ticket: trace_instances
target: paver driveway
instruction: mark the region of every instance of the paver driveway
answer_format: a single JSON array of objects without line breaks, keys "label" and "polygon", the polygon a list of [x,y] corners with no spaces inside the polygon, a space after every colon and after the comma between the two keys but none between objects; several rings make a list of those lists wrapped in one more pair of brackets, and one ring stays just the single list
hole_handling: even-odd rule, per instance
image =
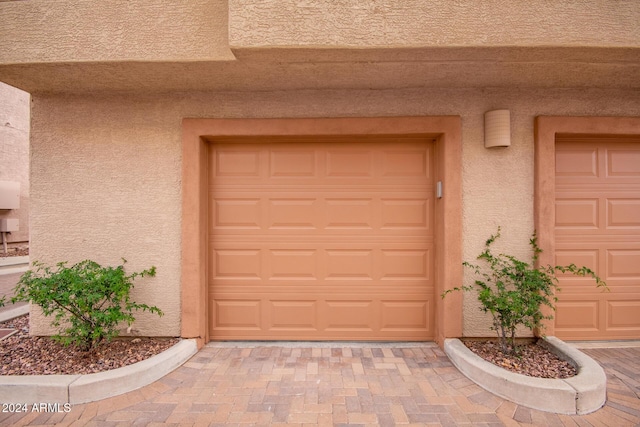
[{"label": "paver driveway", "polygon": [[104,426],[155,425],[195,426],[222,425],[379,425],[510,426],[531,424],[545,426],[630,426],[640,424],[640,348],[598,349],[584,350],[606,367],[608,378],[608,403],[604,408],[592,414],[580,416],[555,415],[521,407],[485,391],[464,377],[435,344],[354,344],[332,343],[317,345],[298,343],[289,345],[213,343],[206,346],[183,366],[155,383],[136,391],[98,402],[73,406],[69,413],[0,414],[0,425],[39,425]]}]

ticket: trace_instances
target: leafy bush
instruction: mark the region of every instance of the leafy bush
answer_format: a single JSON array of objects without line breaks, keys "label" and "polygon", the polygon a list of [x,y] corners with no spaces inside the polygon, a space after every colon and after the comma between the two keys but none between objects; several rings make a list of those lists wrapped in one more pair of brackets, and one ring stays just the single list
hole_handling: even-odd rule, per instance
[{"label": "leafy bush", "polygon": [[21,301],[29,301],[40,306],[45,316],[55,316],[50,325],[58,328],[59,333],[53,338],[66,345],[73,344],[85,351],[89,351],[104,341],[108,341],[118,335],[118,326],[124,321],[130,326],[134,321],[133,310],[148,311],[162,316],[162,311],[158,307],[133,302],[129,295],[136,277],[155,276],[155,267],[128,275],[124,271],[125,259],[122,264],[116,267],[103,267],[94,261],[86,260],[67,268],[66,261],[58,264],[54,269],[37,262],[32,263],[36,270],[29,270],[19,279],[12,302]]},{"label": "leafy bush", "polygon": [[477,289],[482,311],[491,313],[493,321],[492,329],[496,331],[500,342],[502,353],[518,354],[515,338],[517,327],[522,325],[533,332],[543,330],[543,320],[551,320],[553,315],[544,315],[541,307],[546,306],[554,310],[557,299],[555,292],[559,290],[556,272],[569,273],[580,276],[589,276],[595,279],[597,286],[607,289],[606,285],[593,271],[586,267],[578,267],[573,264],[566,266],[535,266],[542,251],[537,244],[537,237],[535,231],[529,242],[533,252],[531,264],[524,262],[513,256],[501,254],[495,256],[491,250],[491,246],[500,236],[500,229],[486,241],[484,251],[476,258],[487,262],[488,270],[464,261],[463,266],[471,269],[481,279],[475,280],[474,285],[457,287],[443,293],[442,297],[453,291],[469,291]]}]

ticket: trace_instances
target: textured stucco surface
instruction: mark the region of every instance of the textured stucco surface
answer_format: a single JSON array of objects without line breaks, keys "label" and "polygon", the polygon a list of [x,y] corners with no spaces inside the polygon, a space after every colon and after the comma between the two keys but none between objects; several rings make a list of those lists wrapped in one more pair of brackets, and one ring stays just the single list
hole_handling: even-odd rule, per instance
[{"label": "textured stucco surface", "polygon": [[334,47],[417,46],[556,46],[563,45],[586,46],[633,46],[639,36],[640,8],[635,0],[617,1],[597,0],[567,1],[532,0],[528,1],[492,0],[453,1],[393,0],[351,1],[346,0],[229,0],[230,32],[231,47],[289,46],[330,46]]},{"label": "textured stucco surface", "polygon": [[603,49],[599,48],[537,48],[484,48],[360,49],[234,49],[236,61],[211,62],[103,62],[14,64],[0,65],[0,79],[32,93],[56,92],[127,91],[263,91],[305,89],[395,89],[439,87],[457,88],[480,87],[615,87],[638,88],[640,71],[640,48]]},{"label": "textured stucco surface", "polygon": [[121,1],[115,0],[85,1],[79,0],[31,0],[27,1],[0,2],[0,62],[9,63],[43,62],[114,61],[133,60],[137,61],[220,60],[232,58],[228,47],[227,16],[227,2],[223,0],[158,1],[154,0]]},{"label": "textured stucco surface", "polygon": [[92,259],[102,264],[117,265],[123,258],[127,259],[127,272],[137,271],[154,265],[158,267],[158,277],[141,279],[135,290],[136,300],[160,307],[166,314],[160,319],[144,315],[133,327],[150,335],[178,335],[179,328],[180,226],[180,148],[179,144],[180,116],[163,111],[172,107],[156,101],[129,98],[103,100],[58,98],[60,99],[34,99],[32,143],[31,184],[32,197],[31,212],[32,233],[31,258],[52,265],[60,261],[76,262],[86,259]]},{"label": "textured stucco surface", "polygon": [[640,2],[633,0],[590,0],[565,2],[544,0],[477,0],[461,2],[448,1],[396,0],[197,0],[181,2],[168,0],[116,1],[32,0],[0,3],[0,80],[30,92],[145,91],[229,91],[313,89],[379,89],[433,87],[637,87],[640,70]]},{"label": "textured stucco surface", "polygon": [[[117,263],[121,257],[127,258],[132,271],[154,265],[158,267],[158,276],[141,283],[135,290],[135,298],[159,306],[167,313],[161,319],[141,314],[134,328],[147,335],[179,335],[180,295],[180,226],[181,216],[180,169],[181,118],[186,117],[242,118],[431,115],[461,115],[463,128],[463,258],[472,261],[481,250],[485,240],[500,224],[504,229],[499,248],[525,258],[528,253],[527,241],[533,229],[533,124],[535,115],[640,115],[640,92],[627,90],[577,89],[406,89],[401,90],[300,90],[245,93],[237,92],[200,92],[157,95],[128,95],[44,96],[34,97],[32,143],[32,253],[34,258],[50,263],[62,260],[77,261],[89,257],[105,263]],[[512,119],[512,146],[505,149],[485,149],[483,143],[483,115],[486,110],[510,108]],[[470,336],[492,334],[472,295],[464,295],[464,334]],[[45,322],[35,316],[35,332],[46,332]]]},{"label": "textured stucco surface", "polygon": [[20,208],[11,210],[0,209],[0,218],[14,218],[19,220],[19,230],[7,235],[7,242],[24,244],[29,241],[29,150],[30,110],[30,95],[25,92],[4,84],[0,82],[0,181],[16,181],[20,183]]}]

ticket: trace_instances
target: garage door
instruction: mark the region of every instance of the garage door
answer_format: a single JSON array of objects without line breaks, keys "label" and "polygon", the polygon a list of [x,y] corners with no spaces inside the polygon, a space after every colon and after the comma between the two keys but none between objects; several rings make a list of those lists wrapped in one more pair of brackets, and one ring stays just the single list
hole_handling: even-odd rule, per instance
[{"label": "garage door", "polygon": [[208,308],[210,338],[214,340],[241,339],[279,340],[433,340],[434,334],[433,141],[414,138],[354,138],[344,140],[328,138],[218,142],[209,145],[209,189]]},{"label": "garage door", "polygon": [[566,339],[625,339],[640,338],[640,137],[567,137],[558,137],[556,145],[556,191],[555,206],[556,262],[564,265],[572,262],[592,268],[607,282],[611,292],[596,291],[593,281],[570,277],[562,277],[556,315],[555,331],[557,336]]}]

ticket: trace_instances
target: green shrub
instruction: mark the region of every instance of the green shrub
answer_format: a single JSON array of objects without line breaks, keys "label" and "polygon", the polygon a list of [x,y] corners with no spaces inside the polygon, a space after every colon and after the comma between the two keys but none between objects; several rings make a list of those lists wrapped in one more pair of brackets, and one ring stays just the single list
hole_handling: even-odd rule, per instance
[{"label": "green shrub", "polygon": [[520,324],[534,332],[543,330],[543,320],[551,320],[553,315],[544,315],[541,307],[545,306],[554,310],[557,299],[555,293],[559,290],[556,272],[569,273],[580,276],[589,276],[595,279],[597,286],[607,289],[606,285],[593,271],[586,267],[578,267],[573,264],[566,266],[535,266],[542,251],[538,246],[535,231],[529,242],[533,252],[531,263],[526,263],[512,256],[502,254],[494,255],[491,250],[491,246],[500,236],[500,229],[486,241],[484,251],[476,258],[488,264],[488,269],[464,261],[464,266],[472,270],[480,279],[475,280],[474,285],[457,287],[443,293],[442,297],[453,291],[470,291],[476,288],[482,311],[491,313],[493,321],[492,329],[496,331],[500,342],[502,352],[516,354],[518,351],[515,340],[516,330]]},{"label": "green shrub", "polygon": [[104,341],[108,341],[118,335],[118,326],[124,322],[130,326],[134,321],[133,310],[148,311],[162,316],[162,311],[156,307],[131,301],[130,294],[135,277],[155,276],[155,267],[128,275],[124,271],[125,259],[122,264],[116,267],[103,267],[94,261],[86,260],[67,268],[66,262],[57,264],[57,268],[53,269],[38,262],[33,263],[34,269],[27,271],[18,282],[12,302],[21,301],[29,301],[41,307],[45,316],[54,316],[51,325],[57,328],[59,333],[53,338],[66,345],[73,344],[86,351],[93,349]]}]

